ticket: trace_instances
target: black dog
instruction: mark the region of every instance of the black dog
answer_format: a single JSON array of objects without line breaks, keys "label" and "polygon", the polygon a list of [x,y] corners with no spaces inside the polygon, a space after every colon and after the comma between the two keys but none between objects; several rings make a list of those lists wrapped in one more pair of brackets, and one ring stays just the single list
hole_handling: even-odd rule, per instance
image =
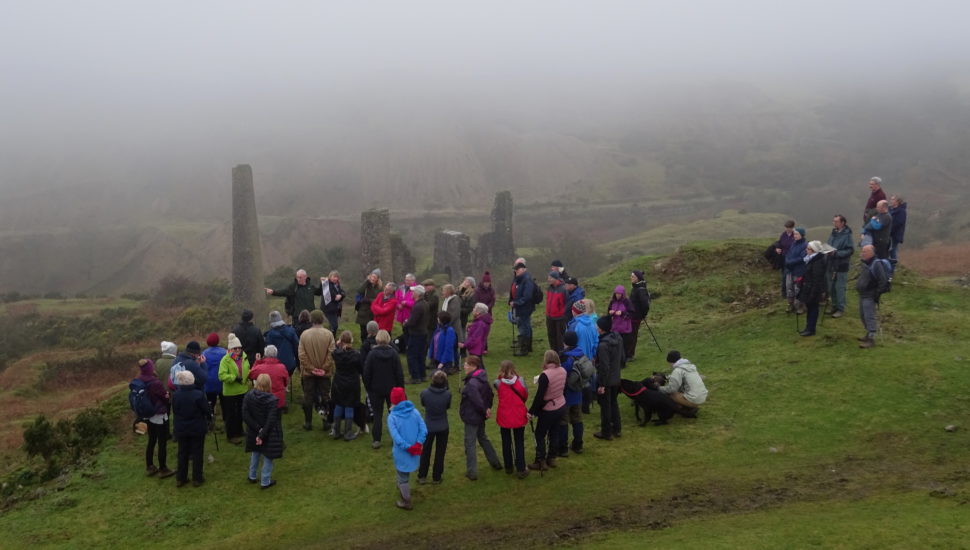
[{"label": "black dog", "polygon": [[[659,391],[657,383],[651,376],[639,382],[625,379],[621,379],[620,388],[621,392],[633,400],[635,407],[635,414],[640,426],[645,426],[651,419],[655,412],[659,418],[654,421],[655,425],[667,424],[670,418],[677,412],[678,406],[668,395]],[[640,409],[644,410],[644,416],[641,421]]]}]

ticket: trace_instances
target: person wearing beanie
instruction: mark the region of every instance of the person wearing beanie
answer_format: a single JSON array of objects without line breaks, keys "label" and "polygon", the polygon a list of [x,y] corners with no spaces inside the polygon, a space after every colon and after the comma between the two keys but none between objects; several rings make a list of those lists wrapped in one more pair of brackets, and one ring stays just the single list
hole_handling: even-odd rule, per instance
[{"label": "person wearing beanie", "polygon": [[480,358],[473,356],[468,356],[463,363],[465,375],[459,408],[459,414],[464,426],[464,446],[466,462],[466,477],[473,482],[478,479],[477,445],[481,446],[490,465],[496,470],[501,470],[502,466],[494,449],[485,431],[485,422],[491,415],[494,395],[490,386],[486,372]]},{"label": "person wearing beanie", "polygon": [[632,303],[626,295],[626,291],[624,285],[617,285],[615,288],[608,306],[608,314],[612,319],[611,330],[620,335],[624,348],[625,362],[630,356],[631,348],[634,344],[633,335],[633,324],[632,319],[636,312],[635,308]]},{"label": "person wearing beanie", "polygon": [[[574,453],[579,454],[583,452],[583,445],[584,425],[581,411],[583,396],[583,392],[570,388],[567,384],[563,393],[566,400],[566,410],[558,427],[559,432],[558,449],[549,450],[551,455],[554,451],[560,457],[567,457],[570,446],[569,441],[569,427],[572,426],[573,439],[571,447]],[[570,380],[575,363],[585,356],[583,350],[578,347],[579,339],[578,334],[574,331],[568,329],[564,336],[564,349],[559,355],[561,364],[566,373],[566,381]]]},{"label": "person wearing beanie", "polygon": [[[420,393],[420,401],[425,410],[425,419],[428,432],[422,451],[418,473],[418,484],[424,484],[430,467],[432,471],[432,484],[441,484],[444,467],[444,459],[448,443],[449,432],[448,411],[451,405],[452,396],[448,386],[447,374],[443,371],[436,371],[432,377],[431,385]],[[433,469],[431,465],[431,455],[434,449],[434,458]]]},{"label": "person wearing beanie", "polygon": [[475,290],[473,301],[476,303],[484,303],[488,308],[488,312],[491,313],[496,301],[496,296],[494,288],[492,286],[492,279],[489,271],[485,271],[480,281]]},{"label": "person wearing beanie", "polygon": [[545,309],[548,347],[557,352],[563,349],[563,335],[566,329],[569,314],[567,310],[568,292],[559,271],[553,270],[548,273],[547,281],[548,285],[546,290]]},{"label": "person wearing beanie", "polygon": [[367,334],[365,339],[361,344],[360,352],[361,354],[362,362],[365,363],[369,352],[377,345],[376,340],[376,336],[380,329],[375,321],[370,321],[366,326],[366,332]]},{"label": "person wearing beanie", "polygon": [[332,434],[334,439],[342,438],[346,441],[351,441],[357,437],[358,433],[354,426],[355,409],[361,402],[360,396],[361,376],[363,369],[363,364],[360,353],[353,348],[353,334],[346,330],[341,333],[333,353],[334,365],[334,372],[331,395],[334,405],[334,426]]},{"label": "person wearing beanie", "polygon": [[390,393],[391,408],[388,417],[388,430],[393,442],[392,454],[396,471],[397,486],[400,493],[400,499],[395,503],[399,509],[409,510],[413,508],[409,483],[410,473],[418,469],[423,447],[428,431],[424,421],[412,402],[408,400],[403,387],[394,387]]},{"label": "person wearing beanie", "polygon": [[240,322],[230,331],[237,336],[242,345],[243,351],[251,367],[257,354],[261,354],[264,349],[266,344],[263,333],[253,322],[254,313],[248,309],[243,309]]},{"label": "person wearing beanie", "polygon": [[404,386],[404,377],[399,354],[395,348],[391,346],[391,339],[389,333],[383,330],[378,330],[374,338],[375,346],[368,352],[364,365],[362,380],[372,408],[374,417],[371,431],[372,439],[372,448],[376,450],[381,447],[384,405],[390,404],[390,395],[393,388]]},{"label": "person wearing beanie", "polygon": [[329,324],[329,328],[333,334],[337,334],[340,318],[342,314],[342,308],[346,294],[340,283],[340,275],[338,271],[332,270],[326,278],[321,277],[320,284],[320,293],[321,297],[320,308],[324,314]]},{"label": "person wearing beanie", "polygon": [[620,385],[620,371],[625,361],[624,347],[620,336],[612,328],[617,317],[604,316],[598,319],[596,324],[599,334],[599,340],[595,364],[596,368],[597,399],[601,412],[601,431],[593,433],[595,438],[609,441],[621,435],[621,424],[620,413],[617,399]]},{"label": "person wearing beanie", "polygon": [[788,251],[795,242],[794,232],[796,224],[794,220],[787,220],[784,225],[784,229],[775,243],[773,243],[774,249],[774,254],[770,259],[774,269],[779,269],[781,273],[781,296],[787,299],[785,260]]},{"label": "person wearing beanie", "polygon": [[[146,419],[148,439],[145,451],[146,475],[151,476],[158,475],[160,479],[172,476],[175,472],[167,467],[167,442],[170,438],[169,414],[169,394],[162,383],[156,375],[154,364],[150,359],[140,359],[139,364],[140,375],[136,378],[144,384],[148,395],[154,409],[154,415]],[[157,452],[158,466],[154,466],[155,449],[157,445]]]},{"label": "person wearing beanie", "polygon": [[666,360],[672,368],[671,374],[666,379],[666,383],[659,387],[659,391],[670,396],[674,402],[681,406],[679,411],[683,416],[696,417],[699,406],[705,402],[708,392],[702,378],[699,373],[696,366],[682,357],[679,351],[673,350],[668,353]]},{"label": "person wearing beanie", "polygon": [[[534,436],[536,445],[535,462],[527,466],[532,470],[543,471],[556,466],[556,457],[559,447],[559,424],[566,410],[565,389],[566,373],[561,365],[558,353],[552,350],[548,350],[544,353],[543,362],[543,369],[537,380],[537,389],[529,413],[537,419]],[[548,438],[548,449],[546,445]]]},{"label": "person wearing beanie", "polygon": [[261,374],[267,374],[270,378],[271,383],[269,391],[275,396],[277,405],[281,410],[281,412],[285,412],[287,404],[286,397],[286,392],[290,377],[287,367],[279,360],[279,349],[274,345],[271,344],[266,346],[263,355],[258,355],[253,367],[249,372],[248,379],[255,382]]},{"label": "person wearing beanie", "polygon": [[557,259],[551,262],[550,271],[555,271],[559,273],[561,278],[565,280],[569,278],[569,273],[565,270],[563,262]]},{"label": "person wearing beanie", "polygon": [[278,311],[274,311],[269,314],[270,328],[264,335],[264,340],[267,346],[275,346],[277,350],[277,357],[279,361],[285,368],[290,378],[297,367],[297,356],[299,345],[299,337],[294,327],[286,324]]},{"label": "person wearing beanie", "polygon": [[227,353],[227,349],[219,346],[220,342],[220,336],[216,333],[210,333],[206,339],[207,346],[202,355],[207,376],[204,391],[211,410],[215,413],[217,400],[219,404],[221,417],[225,417],[225,402],[222,396],[222,383],[218,376],[218,373],[221,362]]},{"label": "person wearing beanie", "polygon": [[155,371],[157,376],[168,389],[174,390],[174,381],[170,379],[170,373],[171,367],[178,353],[178,349],[175,343],[168,341],[161,341],[160,345],[161,351],[161,355],[154,362]]},{"label": "person wearing beanie", "polygon": [[[254,484],[259,482],[261,489],[268,489],[276,485],[276,480],[271,479],[275,461],[282,458],[284,449],[283,432],[280,414],[281,407],[278,402],[277,395],[272,390],[272,375],[264,372],[255,378],[254,389],[245,395],[242,408],[242,416],[247,428],[245,451],[251,453],[248,475],[248,481]],[[279,370],[286,374],[282,364],[277,363]],[[260,459],[263,461],[262,469],[258,468]],[[257,477],[257,470],[261,470],[259,477]]]},{"label": "person wearing beanie", "polygon": [[360,326],[360,333],[362,342],[366,337],[366,327],[368,322],[374,320],[374,315],[371,309],[372,304],[382,292],[384,285],[381,279],[381,273],[380,269],[374,269],[366,278],[357,291],[355,298],[356,323]]},{"label": "person wearing beanie", "polygon": [[509,306],[514,312],[514,317],[517,327],[517,346],[513,356],[525,356],[532,352],[532,331],[531,318],[536,306],[533,295],[538,292],[542,292],[528,272],[524,262],[516,262],[514,272],[515,276],[510,291]]},{"label": "person wearing beanie", "polygon": [[794,241],[786,253],[785,260],[785,282],[786,296],[789,304],[788,309],[789,313],[793,312],[802,313],[804,308],[800,305],[796,307],[795,300],[798,293],[797,284],[798,279],[804,274],[806,264],[804,260],[807,243],[805,239],[806,231],[803,227],[796,227],[793,234]]},{"label": "person wearing beanie", "polygon": [[804,261],[806,265],[797,296],[798,302],[804,305],[807,312],[805,329],[800,332],[801,337],[815,335],[817,321],[819,314],[820,304],[825,302],[828,283],[827,257],[823,250],[832,250],[827,245],[823,245],[819,240],[813,240],[807,246]]},{"label": "person wearing beanie", "polygon": [[651,298],[646,284],[644,272],[640,270],[633,270],[630,277],[631,285],[630,301],[633,307],[630,313],[631,326],[632,328],[629,346],[626,348],[627,360],[630,361],[634,359],[640,329],[641,325],[645,320],[649,311]]},{"label": "person wearing beanie", "polygon": [[244,435],[243,431],[242,406],[244,395],[249,389],[248,380],[251,362],[245,352],[241,340],[233,333],[229,333],[227,340],[228,351],[220,363],[218,377],[223,386],[224,420],[227,440],[233,444],[240,444]]},{"label": "person wearing beanie", "polygon": [[567,318],[567,328],[570,321],[573,319],[574,313],[573,309],[576,304],[582,301],[585,297],[585,291],[579,284],[578,280],[574,277],[570,277],[563,280],[567,294],[566,304]]},{"label": "person wearing beanie", "polygon": [[517,372],[512,361],[504,360],[501,364],[498,376],[494,383],[498,397],[498,410],[496,416],[496,421],[500,429],[504,467],[507,474],[517,473],[517,478],[522,479],[528,476],[529,472],[526,466],[524,439],[525,427],[528,423],[528,415],[527,406],[528,390],[523,379]]},{"label": "person wearing beanie", "polygon": [[266,295],[285,297],[284,307],[284,311],[290,318],[294,322],[301,311],[305,310],[310,311],[315,309],[314,302],[314,296],[321,296],[321,287],[311,284],[308,280],[308,274],[303,268],[296,271],[294,279],[288,286],[278,289],[265,288]]},{"label": "person wearing beanie", "polygon": [[175,358],[169,371],[167,386],[170,392],[175,391],[178,386],[174,379],[177,373],[184,370],[190,370],[193,374],[195,387],[204,392],[208,376],[207,369],[203,369],[199,362],[203,359],[201,345],[195,341],[191,341],[186,344],[183,352],[179,353]]},{"label": "person wearing beanie", "polygon": [[[331,378],[334,368],[332,353],[335,348],[335,337],[324,325],[325,316],[321,310],[315,309],[310,314],[312,326],[299,337],[298,353],[301,379],[304,395],[302,406],[305,418],[304,429],[308,431],[312,429],[312,415],[314,407],[319,407],[326,416],[330,411]],[[324,415],[322,428],[326,431],[330,429],[328,418]]]}]

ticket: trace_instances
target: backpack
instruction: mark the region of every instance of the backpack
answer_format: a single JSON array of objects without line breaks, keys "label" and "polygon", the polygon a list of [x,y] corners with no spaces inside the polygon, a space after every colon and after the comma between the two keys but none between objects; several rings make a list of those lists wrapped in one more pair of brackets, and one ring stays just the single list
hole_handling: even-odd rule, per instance
[{"label": "backpack", "polygon": [[187,370],[185,366],[182,362],[178,362],[173,364],[170,370],[169,375],[169,387],[173,388],[177,387],[176,379],[176,375],[180,372]]},{"label": "backpack", "polygon": [[148,384],[144,381],[136,378],[131,381],[129,385],[129,404],[131,409],[139,419],[145,419],[150,418],[156,414],[155,407],[151,401],[148,391]]},{"label": "backpack", "polygon": [[588,385],[590,380],[595,373],[595,368],[591,360],[584,355],[574,359],[566,384],[568,389],[573,391],[580,392],[584,390]]},{"label": "backpack", "polygon": [[534,290],[533,294],[532,299],[533,304],[538,305],[543,302],[543,293],[537,282],[535,278],[532,278],[532,282],[534,286]]},{"label": "backpack", "polygon": [[894,269],[892,263],[887,259],[882,259],[876,258],[869,268],[871,276],[875,279],[876,275],[873,269],[876,263],[882,263],[886,276],[886,282],[885,289],[879,291],[880,295],[891,291],[893,278]]}]

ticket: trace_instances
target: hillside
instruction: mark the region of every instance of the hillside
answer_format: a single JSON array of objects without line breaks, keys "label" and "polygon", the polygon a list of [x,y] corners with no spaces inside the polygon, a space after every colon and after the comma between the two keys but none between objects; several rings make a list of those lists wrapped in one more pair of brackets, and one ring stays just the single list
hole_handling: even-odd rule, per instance
[{"label": "hillside", "polygon": [[[694,243],[668,256],[649,256],[627,261],[585,283],[602,312],[614,284],[628,284],[630,269],[644,269],[655,297],[648,322],[663,350],[678,349],[698,366],[711,393],[697,420],[676,419],[666,427],[636,427],[629,401],[621,396],[624,436],[608,444],[592,438],[599,415],[586,416],[586,452],[560,461],[557,469],[519,481],[483,467],[478,482],[466,481],[457,408],[458,381],[452,377],[451,434],[443,485],[414,485],[415,511],[408,513],[394,509],[393,471],[387,446],[373,452],[365,436],[351,443],[332,441],[319,431],[303,432],[297,413],[284,416],[287,449],[274,474],[279,483],[269,496],[242,480],[249,457],[223,440],[218,451],[207,440],[206,486],[181,488],[143,475],[142,443],[120,429],[90,465],[57,481],[57,490],[14,505],[0,514],[0,529],[11,547],[128,547],[132,528],[183,547],[244,548],[272,538],[280,546],[360,548],[642,547],[644,540],[690,548],[865,547],[961,547],[968,535],[965,506],[970,484],[964,462],[970,436],[964,424],[970,409],[970,380],[965,373],[970,347],[963,336],[970,299],[965,289],[924,279],[903,268],[882,305],[883,326],[877,348],[861,351],[854,343],[861,330],[853,308],[843,319],[824,319],[815,338],[801,338],[776,296],[777,276],[759,258],[768,240]],[[622,373],[634,380],[666,367],[647,330],[642,330],[638,357]],[[491,377],[500,359],[510,358],[510,327],[499,304],[486,360]],[[539,372],[536,356],[515,362],[527,380]],[[131,368],[119,371],[109,388],[122,392]],[[17,385],[3,384],[0,402],[14,392]],[[33,369],[39,357],[20,361],[19,369]],[[494,444],[500,439],[492,421],[487,430]],[[407,386],[412,399],[422,388]],[[255,511],[241,521],[238,510]],[[545,333],[537,315],[537,335]]]}]

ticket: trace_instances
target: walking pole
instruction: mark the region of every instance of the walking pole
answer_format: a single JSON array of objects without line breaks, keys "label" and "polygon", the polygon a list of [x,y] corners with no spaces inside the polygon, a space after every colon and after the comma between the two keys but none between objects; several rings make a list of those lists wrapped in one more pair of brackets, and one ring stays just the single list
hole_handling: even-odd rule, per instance
[{"label": "walking pole", "polygon": [[799,316],[798,307],[795,307],[795,326],[796,332],[800,332],[799,327],[799,319],[798,321]]},{"label": "walking pole", "polygon": [[644,318],[642,321],[643,323],[647,328],[650,333],[653,340],[658,350],[662,353],[662,350],[652,330],[649,325]]},{"label": "walking pole", "polygon": [[[535,436],[535,430],[533,417],[529,414],[529,422],[531,430],[533,434],[534,444],[538,444],[537,443]],[[540,467],[539,472],[540,478],[543,477],[543,471]]]},{"label": "walking pole", "polygon": [[216,432],[214,428],[214,424],[213,422],[210,429],[213,435],[215,446],[218,452],[220,451]]}]

